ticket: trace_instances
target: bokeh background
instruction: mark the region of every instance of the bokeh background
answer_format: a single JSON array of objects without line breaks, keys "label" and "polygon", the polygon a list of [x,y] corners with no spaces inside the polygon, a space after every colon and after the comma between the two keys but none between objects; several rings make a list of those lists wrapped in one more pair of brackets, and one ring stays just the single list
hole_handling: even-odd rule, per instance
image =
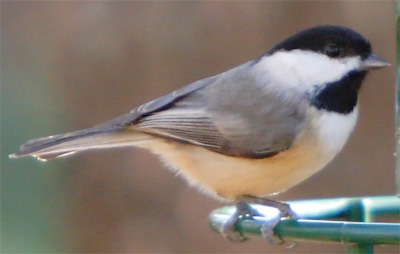
[{"label": "bokeh background", "polygon": [[[266,2],[220,2],[70,1],[1,1],[1,172],[1,252],[35,253],[54,252],[96,253],[199,252],[344,253],[347,247],[336,244],[317,244],[305,243],[292,250],[273,247],[261,240],[253,240],[238,244],[228,242],[208,228],[207,219],[209,211],[224,205],[188,187],[184,181],[164,168],[154,155],[138,149],[124,149],[87,153],[44,163],[29,158],[10,160],[7,155],[17,150],[19,145],[31,138],[60,133],[88,127],[127,112],[131,109],[193,81],[219,73],[258,56],[281,40],[301,29],[320,24],[333,24],[346,26],[357,30],[372,42],[375,53],[395,64],[395,44],[394,9],[392,1]],[[276,197],[282,200],[394,194],[394,110],[395,68],[375,72],[368,77],[360,97],[361,111],[358,125],[344,151],[323,171],[301,184]],[[376,248],[377,253],[397,253],[398,246]]]}]

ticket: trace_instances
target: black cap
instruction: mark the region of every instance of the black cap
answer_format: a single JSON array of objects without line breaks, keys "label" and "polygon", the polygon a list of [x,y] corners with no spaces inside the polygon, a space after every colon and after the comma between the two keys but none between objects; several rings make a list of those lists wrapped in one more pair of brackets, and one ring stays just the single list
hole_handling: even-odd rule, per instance
[{"label": "black cap", "polygon": [[298,49],[319,52],[327,55],[330,57],[339,58],[349,56],[359,56],[363,59],[368,57],[371,53],[371,45],[365,38],[356,32],[348,28],[337,26],[326,25],[322,26],[317,26],[299,32],[278,44],[265,54],[270,55],[277,51],[288,51]]}]

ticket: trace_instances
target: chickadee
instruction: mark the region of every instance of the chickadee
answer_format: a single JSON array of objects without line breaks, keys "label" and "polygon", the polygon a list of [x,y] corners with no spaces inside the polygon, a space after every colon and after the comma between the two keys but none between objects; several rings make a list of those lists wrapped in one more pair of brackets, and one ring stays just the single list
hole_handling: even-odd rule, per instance
[{"label": "chickadee", "polygon": [[[161,156],[168,166],[177,171],[192,185],[213,196],[237,203],[237,212],[220,230],[230,240],[240,241],[244,238],[232,231],[240,215],[256,213],[246,203],[257,203],[277,207],[283,216],[295,217],[295,213],[284,203],[267,199],[263,197],[286,190],[303,181],[322,169],[341,151],[356,123],[358,112],[358,92],[368,71],[389,66],[388,62],[372,54],[370,43],[359,34],[350,29],[337,26],[317,26],[302,31],[279,43],[260,57],[217,75],[193,83],[141,106],[124,115],[88,129],[29,141],[9,157],[16,158],[30,155],[40,159],[46,160],[87,150],[131,146],[143,148]],[[276,221],[269,227],[265,227],[262,233],[269,238]]]}]

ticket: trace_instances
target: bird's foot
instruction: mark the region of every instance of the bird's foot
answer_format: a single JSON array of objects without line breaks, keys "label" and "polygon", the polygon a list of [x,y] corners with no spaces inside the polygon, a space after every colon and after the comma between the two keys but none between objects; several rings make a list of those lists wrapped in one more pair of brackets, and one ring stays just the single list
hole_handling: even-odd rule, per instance
[{"label": "bird's foot", "polygon": [[265,239],[272,245],[280,245],[286,242],[281,238],[279,236],[275,235],[273,230],[279,222],[281,218],[281,213],[276,213],[278,214],[273,217],[272,217],[262,224],[261,229],[261,233],[264,239]]},{"label": "bird's foot", "polygon": [[222,236],[226,239],[232,242],[241,242],[246,240],[246,238],[239,232],[235,230],[235,226],[238,221],[242,219],[249,218],[260,215],[257,210],[253,209],[252,207],[247,204],[243,202],[238,202],[236,205],[236,210],[234,214],[223,224],[219,230]]},{"label": "bird's foot", "polygon": [[[233,242],[241,242],[247,239],[243,235],[235,230],[235,226],[238,221],[244,219],[248,218],[250,219],[256,216],[266,217],[265,215],[259,212],[246,203],[253,203],[275,208],[280,211],[275,215],[271,216],[262,224],[261,231],[262,236],[272,245],[281,245],[285,243],[283,239],[278,236],[274,234],[274,229],[279,222],[282,217],[288,217],[295,220],[298,219],[297,214],[292,210],[288,204],[272,200],[250,196],[241,196],[236,205],[236,210],[234,214],[222,225],[219,231],[225,238]],[[297,245],[296,243],[292,243],[285,248],[291,248]]]}]

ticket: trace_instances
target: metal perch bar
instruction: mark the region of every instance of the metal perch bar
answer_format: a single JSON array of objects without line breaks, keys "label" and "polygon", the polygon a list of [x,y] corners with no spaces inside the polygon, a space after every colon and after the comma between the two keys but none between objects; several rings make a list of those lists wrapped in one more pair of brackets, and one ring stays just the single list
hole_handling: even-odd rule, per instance
[{"label": "metal perch bar", "polygon": [[[338,198],[287,202],[292,206],[292,208],[302,219],[295,221],[286,219],[282,219],[275,229],[275,234],[284,239],[297,241],[330,242],[337,242],[357,245],[357,249],[365,250],[372,249],[368,246],[374,245],[387,244],[396,245],[400,244],[400,223],[386,223],[354,222],[355,220],[366,221],[376,218],[382,215],[396,215],[399,219],[400,207],[400,198],[393,196],[383,196],[381,197],[347,198]],[[260,228],[264,221],[268,220],[269,216],[267,210],[271,212],[273,208],[268,208],[257,205],[251,205],[266,217],[244,218],[237,223],[236,230],[248,238],[261,237]],[[216,210],[211,213],[209,219],[210,227],[217,232],[221,226],[232,214],[235,208],[232,206],[228,206]],[[325,219],[346,219],[351,221],[330,221]],[[317,218],[326,220],[315,220]],[[353,252],[356,251],[353,247]]]}]

